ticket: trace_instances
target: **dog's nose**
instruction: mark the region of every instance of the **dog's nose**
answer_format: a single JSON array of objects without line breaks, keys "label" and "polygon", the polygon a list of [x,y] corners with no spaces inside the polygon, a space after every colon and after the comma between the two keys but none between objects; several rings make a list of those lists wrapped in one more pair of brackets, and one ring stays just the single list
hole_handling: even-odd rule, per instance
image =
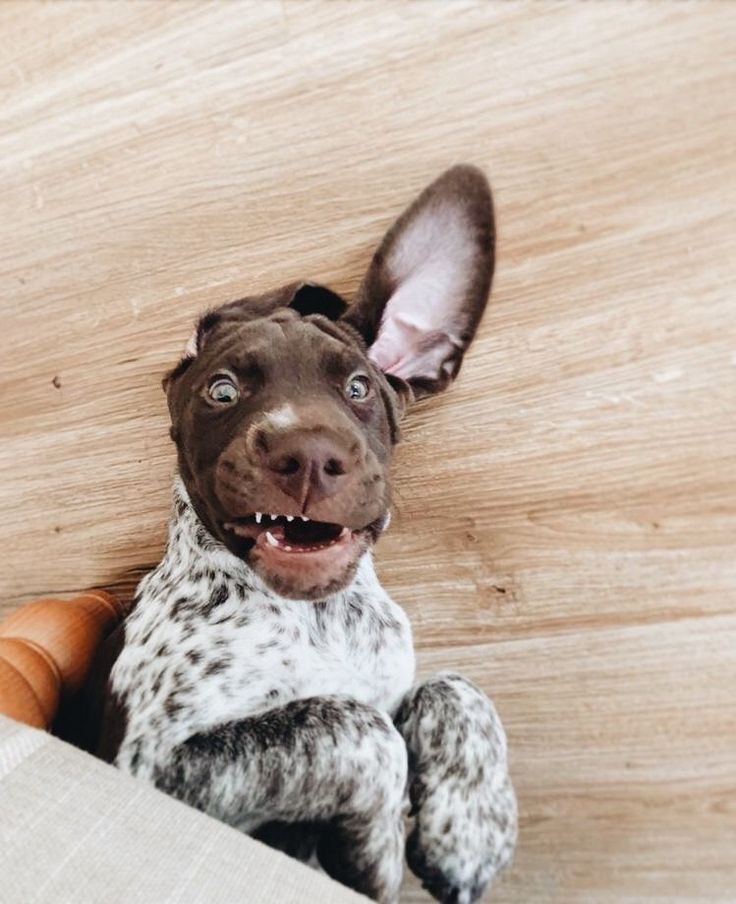
[{"label": "dog's nose", "polygon": [[306,501],[315,502],[333,495],[339,490],[341,483],[351,469],[350,456],[345,448],[335,440],[328,437],[297,431],[269,441],[265,444],[267,448],[263,449],[264,465],[271,472],[273,480],[284,492],[303,505]]}]

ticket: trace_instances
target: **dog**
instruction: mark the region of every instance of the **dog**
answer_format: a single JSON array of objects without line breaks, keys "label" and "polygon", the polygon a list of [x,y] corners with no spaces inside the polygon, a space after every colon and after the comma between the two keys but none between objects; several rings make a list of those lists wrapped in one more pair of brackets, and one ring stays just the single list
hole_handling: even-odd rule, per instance
[{"label": "dog", "polygon": [[[376,251],[353,305],[325,286],[305,281],[224,305],[202,316],[182,358],[164,380],[178,462],[166,553],[157,568],[142,579],[125,625],[122,649],[110,672],[100,753],[120,768],[226,823],[302,859],[315,860],[331,877],[380,902],[397,901],[404,859],[439,902],[473,902],[512,857],[517,833],[517,804],[508,772],[505,734],[493,704],[475,685],[452,672],[416,684],[411,628],[404,612],[379,585],[370,551],[388,524],[391,503],[389,465],[403,412],[411,400],[443,390],[455,378],[487,304],[494,264],[495,232],[491,191],[482,172],[465,164],[446,171],[395,222]],[[404,842],[407,795],[414,824]]]}]

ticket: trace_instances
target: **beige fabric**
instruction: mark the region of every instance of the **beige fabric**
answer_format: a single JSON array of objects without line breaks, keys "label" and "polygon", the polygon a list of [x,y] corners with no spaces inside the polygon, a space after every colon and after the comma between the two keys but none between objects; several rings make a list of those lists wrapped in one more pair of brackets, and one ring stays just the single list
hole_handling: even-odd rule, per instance
[{"label": "beige fabric", "polygon": [[358,904],[367,901],[317,872],[177,802],[51,736],[0,716],[0,901],[5,904],[227,904],[245,902],[276,904],[315,902],[322,904]]}]

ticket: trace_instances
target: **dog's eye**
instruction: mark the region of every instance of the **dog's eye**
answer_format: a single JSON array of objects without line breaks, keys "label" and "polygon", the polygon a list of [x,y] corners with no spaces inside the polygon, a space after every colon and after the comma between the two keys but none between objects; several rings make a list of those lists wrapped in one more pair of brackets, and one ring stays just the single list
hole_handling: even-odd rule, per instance
[{"label": "dog's eye", "polygon": [[355,401],[360,401],[365,399],[369,394],[371,386],[369,378],[363,375],[354,375],[349,380],[345,388],[345,393],[348,399]]},{"label": "dog's eye", "polygon": [[209,395],[212,400],[221,404],[231,404],[237,401],[239,397],[239,391],[231,379],[224,377],[219,377],[214,379],[209,388]]}]

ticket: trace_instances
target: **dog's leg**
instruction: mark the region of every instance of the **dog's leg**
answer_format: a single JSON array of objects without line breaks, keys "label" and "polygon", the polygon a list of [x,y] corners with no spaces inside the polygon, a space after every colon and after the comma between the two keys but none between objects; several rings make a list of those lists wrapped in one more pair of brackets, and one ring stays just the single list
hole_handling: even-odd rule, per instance
[{"label": "dog's leg", "polygon": [[192,736],[172,751],[164,766],[157,769],[154,780],[159,788],[227,823],[250,833],[273,822],[321,824],[316,854],[322,866],[333,878],[381,902],[394,902],[398,894],[403,864],[403,830],[402,815],[407,773],[406,745],[387,715],[348,698],[326,696],[294,701],[281,707]]},{"label": "dog's leg", "polygon": [[409,756],[411,805],[416,821],[407,842],[407,859],[411,868],[429,892],[441,902],[468,904],[478,899],[489,882],[511,860],[517,833],[517,811],[515,795],[507,771],[506,738],[501,722],[490,700],[473,684],[458,675],[448,673],[435,676],[411,690],[396,713],[395,724],[406,740]]}]

